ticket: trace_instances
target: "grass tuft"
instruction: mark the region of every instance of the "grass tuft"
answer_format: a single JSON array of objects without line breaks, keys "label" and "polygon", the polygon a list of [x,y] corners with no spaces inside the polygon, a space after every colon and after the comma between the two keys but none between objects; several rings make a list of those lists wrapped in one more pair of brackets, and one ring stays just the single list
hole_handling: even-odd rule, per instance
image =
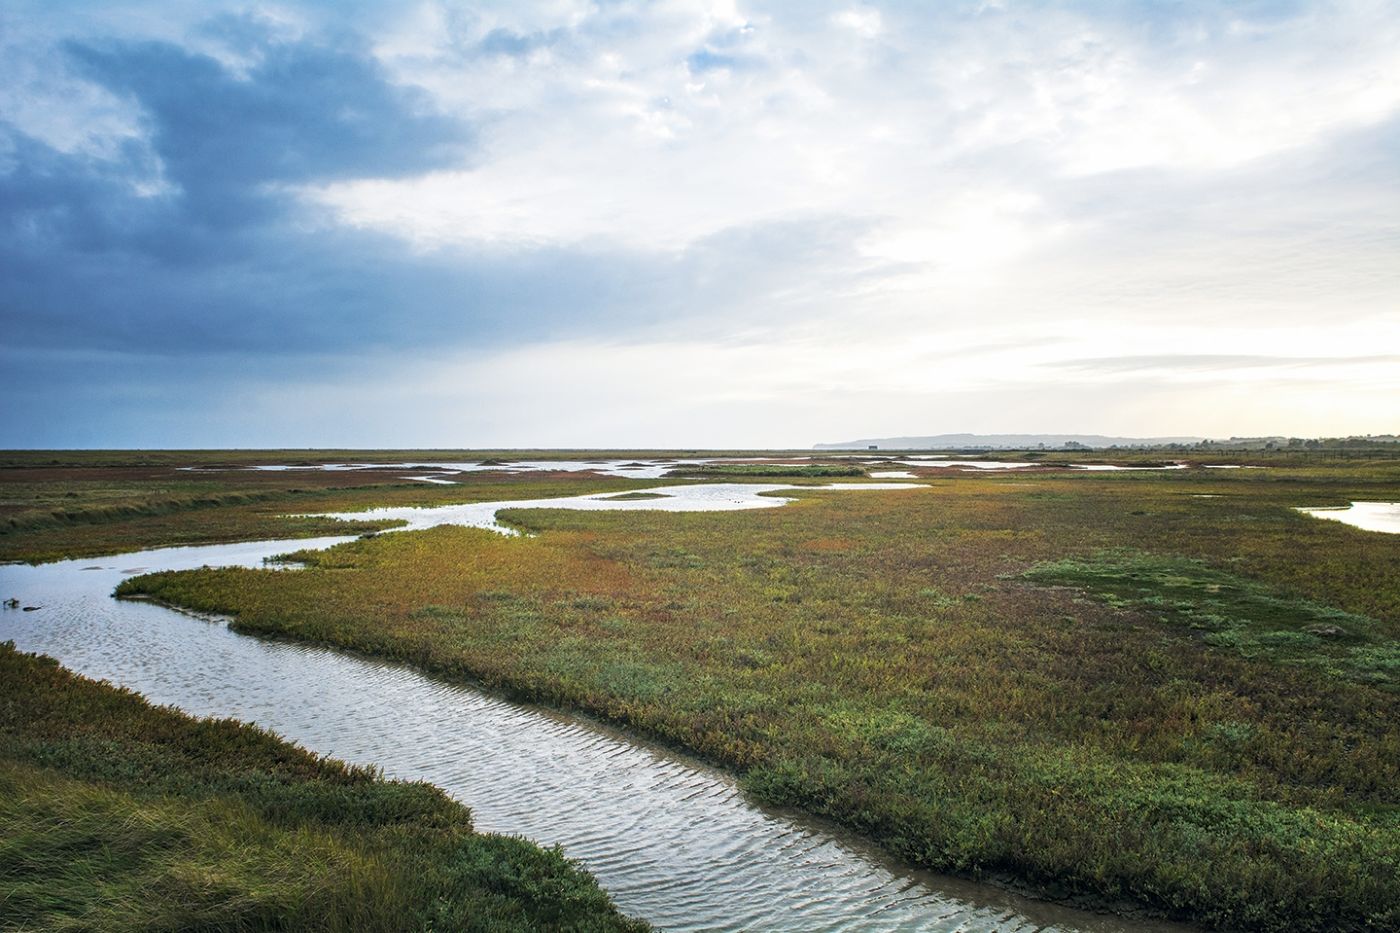
[{"label": "grass tuft", "polygon": [[467,810],[427,784],[384,781],[375,772],[311,754],[260,730],[228,720],[199,720],[147,704],[133,693],[77,677],[45,657],[23,653],[0,643],[0,897],[6,929],[235,931],[285,929],[338,931],[571,929],[595,931],[642,930],[646,926],[619,916],[593,879],[559,853],[516,839],[475,833]]}]

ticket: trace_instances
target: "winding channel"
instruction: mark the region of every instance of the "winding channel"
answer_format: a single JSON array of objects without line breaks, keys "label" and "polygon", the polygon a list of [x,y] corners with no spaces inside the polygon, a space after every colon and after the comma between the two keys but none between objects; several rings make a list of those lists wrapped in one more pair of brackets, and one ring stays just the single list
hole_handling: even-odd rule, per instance
[{"label": "winding channel", "polygon": [[[473,688],[436,680],[409,668],[325,649],[235,634],[223,622],[198,619],[148,603],[114,600],[110,595],[119,581],[136,573],[213,566],[260,566],[266,558],[295,549],[320,549],[354,539],[344,536],[146,550],[113,557],[0,567],[0,595],[40,609],[0,611],[0,639],[55,657],[71,670],[132,688],[156,703],[172,705],[192,714],[235,718],[256,723],[321,754],[382,768],[388,777],[430,781],[471,807],[478,830],[525,836],[546,845],[558,844],[593,873],[623,911],[668,930],[939,931],[1162,931],[1183,929],[1175,925],[1101,915],[1024,898],[998,888],[908,869],[850,834],[797,814],[776,811],[745,800],[732,776],[590,721],[496,698]],[[411,510],[410,529],[449,522],[493,527],[497,508],[545,507],[693,510],[775,507],[789,500],[759,494],[792,488],[774,484],[714,484],[653,489],[663,500],[608,500],[607,495]],[[909,484],[850,484],[843,488],[908,488]]]},{"label": "winding channel", "polygon": [[1345,507],[1300,508],[1299,511],[1317,518],[1341,522],[1362,530],[1394,534],[1400,533],[1400,502],[1353,501]]}]

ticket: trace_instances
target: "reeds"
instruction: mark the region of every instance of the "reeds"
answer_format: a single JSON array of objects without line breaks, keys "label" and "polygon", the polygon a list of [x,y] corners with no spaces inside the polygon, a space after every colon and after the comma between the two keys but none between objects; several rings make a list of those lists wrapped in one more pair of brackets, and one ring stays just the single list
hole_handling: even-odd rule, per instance
[{"label": "reeds", "polygon": [[197,720],[147,704],[134,694],[77,677],[45,658],[21,653],[0,643],[0,925],[7,929],[244,931],[280,929],[339,931],[449,929],[512,930],[640,930],[646,927],[620,917],[591,878],[559,854],[516,839],[474,833],[467,810],[427,784],[384,781],[372,771],[315,756],[256,728],[231,721]]}]

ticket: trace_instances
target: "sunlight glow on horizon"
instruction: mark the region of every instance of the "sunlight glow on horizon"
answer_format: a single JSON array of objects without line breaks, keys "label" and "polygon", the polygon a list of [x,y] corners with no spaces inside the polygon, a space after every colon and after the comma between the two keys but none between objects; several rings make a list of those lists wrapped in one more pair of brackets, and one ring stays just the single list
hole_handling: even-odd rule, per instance
[{"label": "sunlight glow on horizon", "polygon": [[1400,396],[1400,11],[1392,3],[1072,6],[707,3],[352,4],[339,15],[309,4],[113,2],[85,12],[23,0],[2,15],[0,41],[15,76],[0,92],[0,256],[6,392],[16,401],[0,423],[0,443],[16,446],[318,443],[355,445],[798,446],[856,436],[1055,430],[1130,435],[1333,435],[1395,432]]}]

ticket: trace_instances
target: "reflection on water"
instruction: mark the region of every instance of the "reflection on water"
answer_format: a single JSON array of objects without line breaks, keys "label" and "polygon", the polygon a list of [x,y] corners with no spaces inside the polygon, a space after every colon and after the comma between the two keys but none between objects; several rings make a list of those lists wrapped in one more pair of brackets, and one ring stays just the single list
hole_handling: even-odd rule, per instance
[{"label": "reflection on water", "polygon": [[[605,459],[591,460],[497,460],[475,461],[336,462],[316,464],[261,464],[242,467],[183,467],[179,469],[195,472],[227,472],[237,470],[270,471],[274,472],[297,471],[351,472],[357,471],[416,470],[442,476],[478,472],[496,472],[519,473],[560,471],[565,472],[592,472],[611,476],[637,478],[659,478],[678,467],[701,465],[717,462],[714,458],[662,459],[638,460]],[[733,458],[737,460],[760,459],[764,458]]]},{"label": "reflection on water", "polygon": [[[415,470],[426,474],[402,477],[411,480],[442,484],[454,484],[450,476],[485,471],[515,473],[555,471],[568,472],[591,472],[609,476],[640,479],[662,478],[681,468],[707,465],[755,461],[778,464],[799,465],[811,457],[736,457],[732,458],[551,460],[527,460],[367,462],[338,462],[306,465],[262,464],[243,467],[182,467],[178,469],[199,472],[226,472],[231,470],[278,471],[320,471],[337,472],[356,471]],[[855,455],[843,454],[830,457],[873,463],[891,463],[905,466],[943,468],[967,472],[982,470],[1019,470],[1031,468],[1065,468],[1089,471],[1180,470],[1189,468],[1185,463],[1151,466],[1104,464],[1065,464],[980,460],[949,460],[946,455],[908,456],[904,459],[891,460],[875,455]],[[1212,469],[1254,468],[1235,465],[1207,465]],[[892,474],[876,472],[871,476],[878,477]]]},{"label": "reflection on water", "polygon": [[1106,464],[1069,464],[1072,469],[1095,472],[1147,471],[1182,470],[1187,469],[1188,465],[1184,463],[1174,463],[1160,466],[1141,466]]},{"label": "reflection on water", "polygon": [[1346,508],[1299,508],[1300,511],[1318,518],[1339,521],[1364,530],[1388,533],[1400,533],[1400,502],[1354,502]]},{"label": "reflection on water", "polygon": [[447,474],[438,474],[427,474],[401,477],[402,479],[432,484],[447,485],[455,485],[454,481],[446,478]]},{"label": "reflection on water", "polygon": [[779,507],[793,500],[772,493],[796,490],[862,491],[867,490],[916,490],[928,488],[918,484],[865,482],[807,486],[775,483],[768,484],[714,483],[647,488],[644,493],[658,498],[620,499],[615,492],[578,496],[426,507],[388,507],[356,512],[331,513],[321,516],[350,520],[398,520],[406,523],[400,530],[420,530],[446,524],[490,529],[505,534],[517,534],[514,530],[497,522],[496,515],[501,510],[539,508],[590,511],[609,510],[686,512],[707,511],[730,511]]},{"label": "reflection on water", "polygon": [[[41,610],[0,612],[0,638],[55,657],[75,671],[131,687],[155,701],[201,715],[230,716],[257,723],[317,752],[382,768],[388,776],[431,781],[472,807],[479,829],[523,835],[546,844],[559,844],[594,873],[624,911],[671,930],[931,931],[1168,930],[1180,927],[1101,916],[1024,899],[994,888],[913,871],[891,862],[855,838],[805,819],[767,810],[746,802],[729,776],[586,721],[497,699],[466,687],[441,683],[409,669],[321,649],[236,635],[220,623],[198,620],[151,604],[110,599],[117,582],[137,571],[233,565],[256,567],[270,556],[296,548],[325,548],[349,537],[168,549],[34,566],[0,566],[0,594]],[[715,507],[754,507],[744,495],[710,486]],[[657,502],[612,501],[606,508],[666,507]]]},{"label": "reflection on water", "polygon": [[931,468],[943,468],[963,470],[1013,470],[1038,466],[1038,464],[1027,462],[995,461],[974,461],[925,458],[891,461],[901,465]]},{"label": "reflection on water", "polygon": [[1187,464],[1181,463],[1153,466],[1120,465],[1114,464],[1074,464],[1003,461],[947,460],[932,462],[926,459],[906,459],[892,462],[914,467],[937,468],[946,468],[965,471],[976,470],[1019,470],[1035,468],[1046,469],[1069,469],[1094,472],[1147,471],[1182,470],[1189,468]]}]

